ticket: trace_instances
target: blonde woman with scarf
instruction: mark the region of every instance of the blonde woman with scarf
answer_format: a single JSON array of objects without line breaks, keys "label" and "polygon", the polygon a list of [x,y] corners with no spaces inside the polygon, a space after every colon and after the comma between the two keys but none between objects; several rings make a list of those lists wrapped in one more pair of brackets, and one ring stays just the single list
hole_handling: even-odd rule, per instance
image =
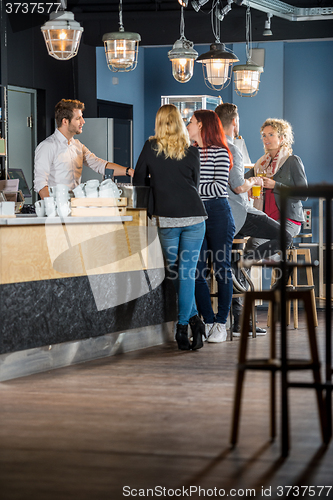
[{"label": "blonde woman with scarf", "polygon": [[[265,153],[255,164],[253,168],[246,175],[246,177],[259,176],[263,176],[263,188],[260,197],[255,199],[254,206],[260,210],[264,211],[268,216],[277,221],[280,219],[280,201],[279,190],[281,186],[307,186],[307,180],[303,164],[300,158],[293,154],[292,148],[293,138],[293,134],[291,126],[287,121],[280,119],[270,118],[265,121],[260,130],[263,142]],[[288,198],[286,211],[287,217],[286,224],[286,228],[292,237],[296,236],[300,232],[301,224],[304,220],[302,201],[304,201],[308,198],[304,197],[300,199]],[[264,240],[252,239],[250,246],[252,249],[263,243]]]}]

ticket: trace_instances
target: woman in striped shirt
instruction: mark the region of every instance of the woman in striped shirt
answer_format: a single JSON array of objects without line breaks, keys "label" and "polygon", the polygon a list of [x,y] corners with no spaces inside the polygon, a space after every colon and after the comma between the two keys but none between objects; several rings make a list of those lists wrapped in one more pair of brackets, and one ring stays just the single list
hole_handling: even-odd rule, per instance
[{"label": "woman in striped shirt", "polygon": [[[198,309],[203,318],[206,325],[206,335],[208,342],[223,342],[227,339],[226,324],[232,297],[231,252],[233,239],[235,230],[235,226],[228,200],[227,187],[230,170],[232,166],[232,155],[227,145],[227,141],[220,121],[215,111],[205,110],[197,110],[193,115],[188,125],[188,129],[190,137],[198,147],[200,154],[200,176],[199,193],[205,206],[208,217],[206,224],[206,232],[197,267],[196,286],[195,292]],[[218,310],[216,316],[212,310],[210,294],[206,279],[209,270],[207,264],[209,256],[213,264],[215,277],[218,284]]]}]

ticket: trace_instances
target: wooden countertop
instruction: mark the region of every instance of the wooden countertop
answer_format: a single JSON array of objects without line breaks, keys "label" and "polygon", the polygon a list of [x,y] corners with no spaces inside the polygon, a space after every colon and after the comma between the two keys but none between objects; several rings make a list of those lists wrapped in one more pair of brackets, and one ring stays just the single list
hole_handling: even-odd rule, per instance
[{"label": "wooden countertop", "polygon": [[27,214],[27,216],[20,215],[16,217],[0,218],[0,226],[17,226],[55,224],[85,224],[89,223],[93,224],[98,223],[115,223],[132,221],[133,217],[128,215],[124,216],[114,216],[92,217],[70,217],[72,216],[61,218],[63,217],[38,217],[31,214]]}]

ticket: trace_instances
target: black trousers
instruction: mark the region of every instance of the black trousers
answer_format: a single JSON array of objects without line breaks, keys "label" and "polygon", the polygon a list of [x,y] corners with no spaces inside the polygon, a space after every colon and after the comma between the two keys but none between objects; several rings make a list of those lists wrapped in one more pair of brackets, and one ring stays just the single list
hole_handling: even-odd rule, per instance
[{"label": "black trousers", "polygon": [[[247,251],[246,248],[244,257],[259,260],[269,258],[280,250],[280,224],[263,213],[258,214],[248,213],[244,224],[235,238],[248,236],[256,238],[260,238],[268,240],[256,248],[252,251]],[[236,324],[239,320],[242,309],[241,297],[232,299],[233,316]],[[247,283],[242,273],[238,272],[236,258],[232,263],[232,267],[238,280],[245,286],[247,287]],[[292,244],[292,237],[288,231],[286,231],[286,236],[287,248]]]}]

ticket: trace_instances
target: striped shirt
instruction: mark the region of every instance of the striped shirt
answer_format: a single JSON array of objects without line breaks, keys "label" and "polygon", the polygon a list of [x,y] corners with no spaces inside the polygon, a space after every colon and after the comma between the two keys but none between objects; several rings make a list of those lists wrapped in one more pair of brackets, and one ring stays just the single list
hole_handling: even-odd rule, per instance
[{"label": "striped shirt", "polygon": [[225,148],[215,146],[211,146],[207,148],[198,147],[200,154],[200,176],[199,193],[202,200],[208,200],[214,198],[228,197],[227,190],[230,162],[228,152]]}]

